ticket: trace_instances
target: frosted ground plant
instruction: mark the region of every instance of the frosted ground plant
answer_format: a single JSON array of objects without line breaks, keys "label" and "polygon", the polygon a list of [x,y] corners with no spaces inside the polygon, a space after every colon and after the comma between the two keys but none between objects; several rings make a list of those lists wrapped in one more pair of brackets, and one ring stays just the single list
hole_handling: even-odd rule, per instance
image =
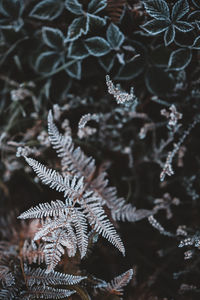
[{"label": "frosted ground plant", "polygon": [[21,151],[22,155],[30,166],[31,166],[43,183],[60,192],[64,192],[65,202],[58,200],[49,203],[44,203],[30,209],[19,216],[19,219],[38,218],[43,220],[43,225],[39,231],[35,234],[34,241],[42,239],[45,244],[44,250],[47,267],[47,272],[52,271],[61,259],[66,250],[69,257],[75,256],[78,247],[82,259],[86,255],[88,244],[87,221],[93,229],[104,237],[110,242],[124,255],[125,250],[122,242],[114,227],[107,217],[103,208],[106,198],[110,198],[114,191],[106,186],[108,181],[104,179],[105,174],[101,174],[94,178],[96,167],[94,161],[91,157],[87,158],[79,147],[75,149],[72,140],[70,136],[62,136],[59,132],[53,121],[53,117],[50,110],[48,118],[48,131],[51,144],[61,158],[61,162],[63,175],[56,171],[46,167],[34,159],[27,156]]},{"label": "frosted ground plant", "polygon": [[[68,257],[74,257],[79,249],[80,259],[86,256],[89,242],[88,223],[94,231],[101,235],[111,243],[124,255],[125,251],[123,244],[113,225],[109,220],[102,206],[106,205],[114,210],[117,215],[112,214],[117,219],[123,218],[128,220],[128,213],[135,213],[136,209],[126,204],[124,198],[117,198],[116,189],[112,187],[108,187],[108,180],[105,179],[106,173],[101,173],[95,177],[96,169],[94,159],[85,155],[79,147],[75,149],[69,130],[63,135],[60,134],[53,120],[52,112],[50,111],[48,117],[48,129],[49,139],[54,149],[56,149],[58,156],[61,157],[62,173],[56,171],[48,168],[34,159],[28,156],[33,155],[32,151],[20,147],[17,151],[17,157],[22,156],[33,169],[44,184],[49,185],[51,188],[64,193],[65,201],[57,200],[50,203],[40,203],[38,206],[31,208],[19,216],[20,219],[27,219],[32,218],[41,221],[40,225],[37,230],[31,243],[25,242],[22,251],[24,257],[30,263],[38,261],[46,263],[48,269],[44,270],[39,268],[32,271],[28,268],[25,269],[31,274],[43,274],[44,280],[48,280],[53,273],[57,276],[55,268],[62,259],[66,253]],[[102,285],[96,284],[94,290],[99,290],[103,293],[116,294],[122,297],[123,291],[123,287],[126,286],[133,276],[133,270],[131,269],[126,272],[116,277],[109,283],[101,280]],[[57,291],[50,287],[46,290],[44,286],[42,292],[52,294]],[[59,294],[68,298],[67,291],[58,290]],[[33,291],[35,293],[39,292],[39,288],[34,286]],[[138,219],[143,217],[139,209]],[[32,284],[37,284],[37,280],[33,282],[30,278]],[[32,253],[37,252],[36,257]],[[134,218],[137,219],[137,212]],[[119,212],[122,211],[121,217]]]}]

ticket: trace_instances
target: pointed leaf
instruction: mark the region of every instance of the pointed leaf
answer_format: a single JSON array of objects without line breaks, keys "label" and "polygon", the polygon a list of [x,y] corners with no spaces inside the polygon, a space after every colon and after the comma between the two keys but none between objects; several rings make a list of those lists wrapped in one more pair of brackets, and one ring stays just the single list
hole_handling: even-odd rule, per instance
[{"label": "pointed leaf", "polygon": [[79,60],[77,61],[76,61],[72,64],[66,68],[66,71],[69,76],[73,78],[75,78],[79,80],[81,79],[81,61]]},{"label": "pointed leaf", "polygon": [[37,4],[34,7],[30,13],[29,16],[37,19],[46,20],[50,20],[50,21],[55,19],[62,13],[64,6],[63,2],[62,1],[48,0],[45,0],[41,1]]},{"label": "pointed leaf", "polygon": [[189,6],[187,0],[181,0],[177,1],[173,7],[171,17],[173,21],[175,21],[181,19],[189,10]]},{"label": "pointed leaf", "polygon": [[46,45],[54,49],[62,49],[63,47],[64,40],[64,36],[62,32],[58,29],[56,29],[49,27],[45,27],[45,25],[42,29],[42,36],[44,41]]},{"label": "pointed leaf", "polygon": [[187,67],[191,60],[192,56],[192,54],[190,50],[188,49],[179,49],[174,51],[173,51],[171,55],[170,56],[168,66],[170,69],[177,70],[182,70],[186,67]]},{"label": "pointed leaf", "polygon": [[108,53],[110,50],[110,46],[106,40],[100,37],[93,37],[85,40],[85,45],[88,51],[91,55],[99,57],[104,55]]},{"label": "pointed leaf", "polygon": [[200,8],[200,4],[199,0],[192,0],[193,4],[198,8]]},{"label": "pointed leaf", "polygon": [[48,73],[56,69],[60,62],[60,57],[56,52],[52,51],[46,51],[48,52],[44,52],[38,56],[36,61],[35,64],[35,69],[39,72],[44,73]]},{"label": "pointed leaf", "polygon": [[175,31],[174,26],[169,26],[164,35],[164,38],[165,46],[167,46],[173,42],[175,37]]},{"label": "pointed leaf", "polygon": [[92,14],[96,14],[105,8],[107,4],[107,1],[105,0],[91,0],[88,6],[88,12]]},{"label": "pointed leaf", "polygon": [[79,3],[78,0],[66,0],[65,3],[65,5],[66,9],[67,9],[74,14],[78,15],[82,15],[83,13],[82,4]]},{"label": "pointed leaf", "polygon": [[194,41],[192,45],[192,48],[195,49],[200,49],[200,36],[198,36]]},{"label": "pointed leaf", "polygon": [[199,19],[200,21],[200,10],[196,10],[192,12],[188,15],[187,20],[187,21],[191,23],[196,23]]},{"label": "pointed leaf", "polygon": [[84,17],[75,18],[71,24],[68,29],[67,37],[65,41],[65,42],[69,41],[73,41],[78,39],[81,35],[86,34],[88,34],[87,33],[89,29],[89,18],[84,16]]},{"label": "pointed leaf", "polygon": [[84,45],[83,41],[81,40],[77,40],[71,43],[70,44],[68,50],[68,56],[73,58],[82,59],[83,59],[89,56],[89,54],[87,50]]},{"label": "pointed leaf", "polygon": [[110,53],[106,55],[100,58],[99,57],[99,62],[100,64],[103,68],[105,70],[109,73],[112,68],[114,63],[115,57],[112,53]]},{"label": "pointed leaf", "polygon": [[91,27],[94,31],[93,27],[96,26],[105,26],[106,22],[106,19],[103,18],[98,16],[94,15],[88,13],[87,16],[89,19],[89,27],[91,30]]},{"label": "pointed leaf", "polygon": [[148,22],[141,26],[144,30],[152,35],[156,35],[166,30],[170,24],[170,22],[165,20],[155,20],[157,19],[149,21]]},{"label": "pointed leaf", "polygon": [[106,36],[108,41],[113,49],[119,49],[121,45],[124,41],[124,36],[123,34],[115,24],[111,23],[108,28],[106,32]]},{"label": "pointed leaf", "polygon": [[187,22],[181,21],[177,21],[175,25],[176,29],[182,32],[188,32],[194,29],[194,27],[190,24]]},{"label": "pointed leaf", "polygon": [[154,18],[158,20],[164,20],[169,19],[170,15],[169,9],[167,4],[166,1],[162,0],[151,0],[153,1],[144,2],[145,9],[148,14]]},{"label": "pointed leaf", "polygon": [[15,19],[19,18],[22,14],[24,9],[24,2],[19,0],[1,0],[0,6],[2,7],[0,9],[3,14],[4,15],[10,17],[8,16],[15,18]]},{"label": "pointed leaf", "polygon": [[125,64],[126,65],[121,66],[116,76],[115,75],[115,80],[129,80],[134,78],[138,76],[143,72],[145,67],[145,63],[143,59],[139,57],[137,57],[137,58],[130,62]]}]

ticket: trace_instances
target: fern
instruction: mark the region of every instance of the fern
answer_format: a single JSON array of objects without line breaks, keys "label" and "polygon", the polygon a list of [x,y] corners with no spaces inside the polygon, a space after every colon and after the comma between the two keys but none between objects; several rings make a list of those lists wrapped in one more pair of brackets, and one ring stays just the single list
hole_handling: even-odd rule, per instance
[{"label": "fern", "polygon": [[133,269],[131,269],[116,277],[109,283],[108,284],[106,289],[111,293],[114,292],[112,291],[118,292],[119,295],[122,295],[123,291],[123,289],[129,282],[132,278],[133,274]]},{"label": "fern", "polygon": [[77,209],[73,211],[72,217],[72,221],[74,225],[76,233],[77,238],[77,242],[80,253],[82,258],[86,255],[88,244],[87,225],[85,216]]},{"label": "fern", "polygon": [[123,294],[123,288],[129,283],[133,276],[133,269],[129,269],[129,270],[120,275],[116,277],[110,282],[102,281],[98,283],[95,287],[95,289],[99,289],[103,291],[106,293],[122,296]]},{"label": "fern", "polygon": [[33,269],[25,265],[24,268],[25,275],[26,277],[26,281],[29,287],[31,287],[36,284],[37,285],[73,285],[78,283],[84,279],[86,279],[86,277],[78,276],[71,275],[53,271],[51,273],[47,274],[46,272],[47,271],[40,268]]},{"label": "fern", "polygon": [[48,185],[53,189],[55,189],[60,192],[64,192],[64,196],[66,197],[66,196],[74,198],[78,198],[79,197],[79,193],[83,187],[83,177],[82,177],[78,179],[75,177],[71,180],[72,179],[68,176],[64,177],[57,172],[55,170],[49,169],[42,164],[31,158],[25,157],[25,159],[27,162],[33,169],[44,184]]},{"label": "fern", "polygon": [[85,212],[88,218],[90,225],[95,227],[94,228],[95,230],[109,241],[125,255],[125,250],[122,242],[113,226],[109,221],[107,218],[103,209],[98,202],[93,199],[91,199],[90,203],[89,200],[85,206]]},{"label": "fern", "polygon": [[58,130],[53,121],[53,117],[50,110],[48,117],[48,130],[50,139],[52,146],[56,149],[58,156],[62,157],[61,163],[63,167],[62,169],[67,175],[63,176],[58,172],[48,168],[34,159],[23,155],[24,151],[21,151],[22,155],[30,166],[31,166],[43,183],[60,192],[64,192],[65,202],[59,200],[53,201],[39,205],[26,211],[19,216],[20,219],[35,218],[42,219],[42,225],[36,233],[34,237],[34,241],[42,240],[44,244],[45,261],[47,265],[47,272],[52,271],[66,252],[68,256],[75,256],[78,247],[82,259],[86,254],[88,245],[87,222],[100,234],[105,238],[124,254],[125,250],[123,244],[114,227],[107,217],[102,206],[109,200],[114,202],[116,198],[116,189],[107,186],[109,181],[105,178],[107,173],[100,173],[97,178],[93,178],[96,171],[94,160],[90,157],[88,158],[79,148],[75,148],[68,130],[65,136],[61,135]]},{"label": "fern", "polygon": [[71,291],[63,289],[58,289],[50,287],[44,286],[34,286],[21,298],[25,300],[38,299],[57,299],[66,298],[70,296],[76,292],[72,291]]},{"label": "fern", "polygon": [[61,259],[61,257],[65,252],[65,248],[63,247],[66,247],[68,251],[68,256],[74,256],[76,252],[76,241],[74,238],[72,239],[68,232],[62,229],[62,228],[60,229],[54,230],[54,231],[51,236],[42,237],[44,238],[42,239],[46,242],[45,245],[44,251],[45,255],[45,259],[47,266],[47,273],[51,272],[55,267]]},{"label": "fern", "polygon": [[21,219],[34,218],[53,217],[57,217],[61,215],[66,214],[68,211],[67,206],[61,200],[57,200],[55,201],[51,201],[51,204],[47,203],[42,203],[35,207],[30,209],[23,213],[17,218]]},{"label": "fern", "polygon": [[63,172],[68,171],[66,172],[70,172],[70,174],[80,176],[84,176],[85,180],[87,181],[95,171],[95,166],[94,161],[91,157],[87,158],[84,154],[79,147],[75,149],[71,136],[64,136],[60,134],[56,126],[53,121],[53,118],[51,110],[48,115],[48,128],[49,138],[51,143],[53,147],[57,152],[59,157],[62,157],[61,163]]}]

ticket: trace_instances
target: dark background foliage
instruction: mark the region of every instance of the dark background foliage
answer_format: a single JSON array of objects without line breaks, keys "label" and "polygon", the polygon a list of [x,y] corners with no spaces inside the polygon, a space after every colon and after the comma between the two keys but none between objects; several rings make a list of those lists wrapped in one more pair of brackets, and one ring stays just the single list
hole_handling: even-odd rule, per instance
[{"label": "dark background foliage", "polygon": [[[2,213],[6,214],[14,208],[21,212],[31,206],[54,199],[54,193],[43,186],[35,183],[31,174],[24,172],[24,163],[14,157],[17,143],[38,147],[40,143],[36,137],[45,129],[48,110],[56,104],[65,108],[61,120],[67,117],[70,121],[76,144],[81,146],[84,151],[95,158],[98,165],[109,161],[109,179],[111,184],[117,187],[118,193],[138,208],[151,209],[156,206],[155,199],[163,199],[164,194],[169,193],[172,199],[177,197],[180,201],[179,206],[171,205],[172,217],[167,219],[165,211],[160,210],[155,217],[167,231],[175,233],[173,237],[162,235],[145,219],[135,223],[121,222],[117,225],[126,249],[126,257],[123,258],[101,239],[95,247],[91,258],[83,263],[82,267],[96,276],[108,280],[134,266],[135,273],[134,278],[127,288],[124,299],[199,299],[199,247],[191,247],[193,254],[192,259],[184,260],[184,252],[189,249],[178,247],[181,239],[176,233],[178,226],[185,225],[189,237],[196,235],[198,240],[200,222],[199,215],[200,145],[199,141],[200,77],[199,53],[200,45],[200,3],[196,0],[181,1],[87,0],[78,1],[50,0],[0,0],[0,85],[1,161],[0,165],[1,175],[0,188]],[[114,82],[120,83],[127,92],[132,85],[139,102],[135,108],[118,105],[107,90],[104,78],[107,73]],[[81,116],[87,113],[102,113],[108,116],[103,127],[93,124],[98,129],[95,134],[84,139],[76,138],[77,125]],[[172,163],[175,174],[160,181],[160,173],[164,167],[167,156],[195,120],[197,124],[185,138],[181,147],[183,158],[179,150]],[[169,128],[168,119],[161,114],[161,110],[170,108],[173,103],[182,117],[180,127]],[[59,164],[53,152],[44,146],[41,159],[53,166]],[[162,140],[168,141],[162,149]]]}]

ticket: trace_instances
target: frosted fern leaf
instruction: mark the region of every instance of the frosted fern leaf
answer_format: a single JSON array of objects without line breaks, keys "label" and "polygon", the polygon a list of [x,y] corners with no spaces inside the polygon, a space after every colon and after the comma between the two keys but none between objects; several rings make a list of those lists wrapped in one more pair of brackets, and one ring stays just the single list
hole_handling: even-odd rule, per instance
[{"label": "frosted fern leaf", "polygon": [[44,238],[42,239],[46,242],[44,250],[45,255],[45,259],[47,266],[47,273],[51,272],[55,267],[61,259],[61,257],[65,252],[65,248],[67,248],[68,252],[68,256],[74,256],[76,252],[76,242],[75,235],[72,237],[72,233],[70,236],[69,232],[65,231],[62,229],[58,229],[53,232],[51,236],[42,237]]},{"label": "frosted fern leaf", "polygon": [[62,167],[62,169],[65,173],[65,171],[69,172],[73,175],[82,176],[84,176],[86,181],[95,171],[95,164],[94,159],[86,157],[84,153],[81,151],[80,147],[75,148],[72,140],[71,136],[64,136],[60,134],[56,126],[53,121],[53,118],[51,110],[48,115],[48,128],[49,138],[51,143],[53,147],[57,152],[59,157],[62,157],[61,163]]},{"label": "frosted fern leaf", "polygon": [[60,200],[55,200],[57,201],[51,201],[51,205],[50,203],[41,203],[37,206],[33,208],[31,208],[25,212],[23,213],[18,217],[19,219],[36,218],[50,217],[54,216],[58,217],[67,213],[68,211],[68,209],[64,202]]},{"label": "frosted fern leaf", "polygon": [[129,282],[132,278],[133,274],[133,269],[131,269],[116,277],[109,283],[108,284],[107,289],[111,294],[113,291],[118,292],[119,295],[122,295],[123,293],[123,289]]},{"label": "frosted fern leaf", "polygon": [[72,221],[74,225],[76,233],[77,239],[77,244],[82,258],[86,255],[88,244],[87,225],[86,219],[84,215],[78,210],[74,210],[72,217]]},{"label": "frosted fern leaf", "polygon": [[[129,269],[129,270],[120,275],[116,277],[110,282],[107,283],[106,281],[101,282],[95,286],[95,289],[99,289],[104,291],[110,294],[113,294],[121,296],[123,295],[123,288],[129,283],[133,276],[133,269]],[[121,297],[120,299],[122,299]]]},{"label": "frosted fern leaf", "polygon": [[64,192],[64,196],[66,197],[75,198],[79,197],[79,193],[80,195],[82,188],[83,190],[83,177],[79,178],[75,177],[73,177],[72,181],[71,179],[68,175],[64,177],[54,170],[48,168],[34,159],[26,157],[24,158],[27,162],[33,169],[44,184],[48,185],[53,189],[55,189],[60,192]]},{"label": "frosted fern leaf", "polygon": [[79,147],[75,148],[68,130],[67,136],[61,135],[58,130],[53,121],[53,117],[50,110],[48,117],[48,130],[51,143],[53,147],[62,158],[63,171],[68,175],[63,176],[58,172],[48,168],[34,159],[24,155],[25,161],[31,166],[43,183],[60,192],[64,192],[65,202],[59,200],[53,201],[39,205],[26,211],[19,216],[20,219],[34,218],[42,219],[42,225],[34,236],[34,241],[41,240],[44,242],[44,249],[45,259],[47,266],[47,272],[52,271],[61,259],[64,254],[71,256],[75,256],[78,247],[82,259],[86,254],[88,245],[87,222],[93,227],[93,229],[104,237],[124,254],[125,250],[123,244],[114,227],[105,214],[103,207],[109,200],[114,202],[116,198],[116,189],[111,187],[107,187],[108,183],[105,172],[100,174],[95,178],[93,178],[96,172],[96,168],[93,159],[84,154]]},{"label": "frosted fern leaf", "polygon": [[39,299],[60,299],[69,297],[76,292],[72,291],[71,291],[63,289],[57,289],[52,287],[44,286],[33,286],[29,291],[22,299],[26,300]]},{"label": "frosted fern leaf", "polygon": [[46,270],[39,268],[33,269],[25,265],[24,268],[24,272],[26,277],[26,281],[27,283],[30,287],[34,285],[41,285],[41,284],[45,286],[48,285],[72,285],[77,284],[84,279],[86,279],[86,277],[78,276],[71,275],[53,271],[50,274],[46,273]]},{"label": "frosted fern leaf", "polygon": [[94,226],[94,230],[96,231],[104,237],[109,241],[117,248],[118,248],[120,252],[124,255],[125,255],[125,250],[123,244],[116,231],[114,227],[107,218],[103,209],[100,205],[98,201],[94,201],[94,199],[91,199],[90,202],[88,201],[84,211],[85,212],[91,226]]}]

